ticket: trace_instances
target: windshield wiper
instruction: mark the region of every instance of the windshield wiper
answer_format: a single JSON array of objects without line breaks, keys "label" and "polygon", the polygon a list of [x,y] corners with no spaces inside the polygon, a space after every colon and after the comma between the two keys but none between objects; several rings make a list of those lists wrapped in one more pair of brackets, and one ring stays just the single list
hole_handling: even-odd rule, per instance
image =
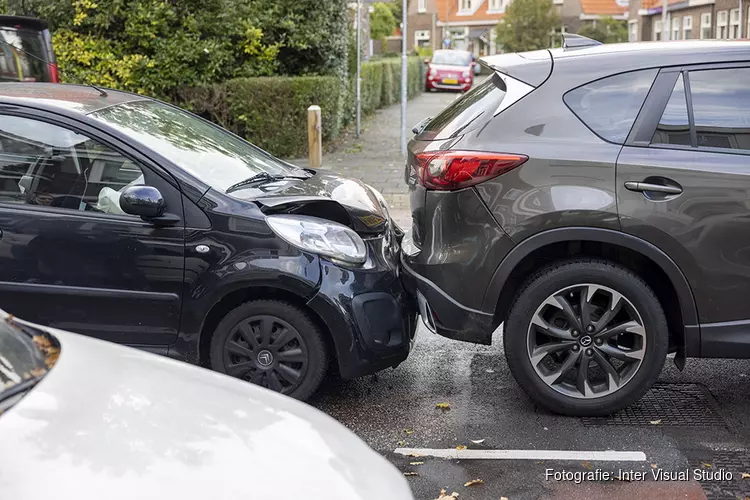
[{"label": "windshield wiper", "polygon": [[303,176],[275,174],[270,174],[266,172],[261,172],[245,180],[239,182],[226,189],[227,194],[231,193],[240,189],[282,180],[293,179],[305,180],[313,175]]}]

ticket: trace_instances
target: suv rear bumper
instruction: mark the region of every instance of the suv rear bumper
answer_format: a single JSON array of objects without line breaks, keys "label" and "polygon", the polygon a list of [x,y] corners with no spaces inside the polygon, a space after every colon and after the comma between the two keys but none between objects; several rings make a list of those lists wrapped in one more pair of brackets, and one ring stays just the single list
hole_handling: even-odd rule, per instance
[{"label": "suv rear bumper", "polygon": [[401,279],[406,290],[417,303],[424,322],[427,328],[447,338],[469,342],[490,345],[492,338],[492,334],[495,328],[493,315],[464,306],[452,298],[431,281],[417,273],[409,264],[409,256],[402,252],[401,257]]}]

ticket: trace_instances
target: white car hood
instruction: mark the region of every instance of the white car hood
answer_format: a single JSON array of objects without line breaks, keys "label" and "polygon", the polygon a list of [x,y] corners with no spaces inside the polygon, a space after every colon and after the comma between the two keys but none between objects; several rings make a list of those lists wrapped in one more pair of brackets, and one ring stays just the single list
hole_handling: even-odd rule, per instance
[{"label": "white car hood", "polygon": [[15,500],[48,500],[52,498],[86,500],[205,499],[294,499],[319,498],[349,500],[364,499],[412,499],[412,495],[402,474],[341,424],[308,405],[218,373],[140,351],[60,331],[49,329],[61,341],[61,357],[48,375],[14,407],[0,417],[0,497]]}]

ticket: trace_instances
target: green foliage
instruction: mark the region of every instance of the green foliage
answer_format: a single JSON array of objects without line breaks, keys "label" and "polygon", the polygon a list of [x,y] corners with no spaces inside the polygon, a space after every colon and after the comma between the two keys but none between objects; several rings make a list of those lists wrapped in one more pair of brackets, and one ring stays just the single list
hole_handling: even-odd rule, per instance
[{"label": "green foliage", "polygon": [[578,30],[578,34],[605,43],[619,43],[628,41],[627,21],[621,20],[617,20],[611,17],[607,17],[584,25]]},{"label": "green foliage", "polygon": [[387,37],[393,34],[394,29],[397,27],[398,23],[387,3],[373,3],[373,11],[370,15],[370,35],[373,40],[379,40],[384,45]]},{"label": "green foliage", "polygon": [[433,56],[433,51],[431,47],[417,47],[416,52],[419,57],[423,59],[429,59]]},{"label": "green foliage", "polygon": [[550,44],[550,34],[559,23],[559,19],[555,13],[551,0],[514,0],[507,9],[504,19],[497,25],[497,40],[502,46],[505,52],[518,52],[548,48]]},{"label": "green foliage", "polygon": [[8,0],[13,13],[37,16],[50,21],[59,64],[65,81],[87,82],[173,99],[181,87],[194,87],[241,77],[287,74],[337,75],[342,81],[346,79],[349,29],[345,0],[139,0]]}]

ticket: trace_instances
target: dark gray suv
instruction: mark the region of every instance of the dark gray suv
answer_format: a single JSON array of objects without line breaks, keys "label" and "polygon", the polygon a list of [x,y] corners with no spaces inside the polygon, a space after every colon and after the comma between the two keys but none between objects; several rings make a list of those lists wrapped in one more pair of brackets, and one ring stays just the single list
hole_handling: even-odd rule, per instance
[{"label": "dark gray suv", "polygon": [[504,322],[504,348],[511,371],[532,399],[553,411],[573,415],[606,415],[639,399],[658,376],[668,353],[674,353],[677,366],[682,370],[686,357],[750,358],[750,46],[747,42],[680,42],[601,45],[588,39],[566,38],[566,48],[488,57],[482,62],[495,73],[434,118],[419,125],[410,144],[406,173],[411,199],[413,226],[403,245],[404,278],[417,299],[428,328],[453,339],[489,344],[494,330]]}]

